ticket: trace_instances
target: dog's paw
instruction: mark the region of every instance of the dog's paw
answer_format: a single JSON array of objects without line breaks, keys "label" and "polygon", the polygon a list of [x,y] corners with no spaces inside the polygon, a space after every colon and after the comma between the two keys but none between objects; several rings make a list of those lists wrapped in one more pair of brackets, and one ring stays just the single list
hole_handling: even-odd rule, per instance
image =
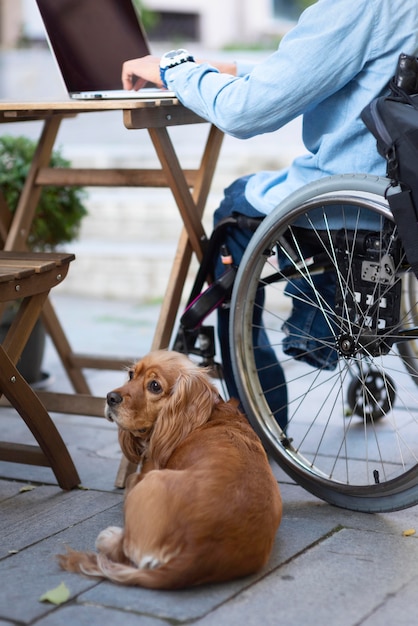
[{"label": "dog's paw", "polygon": [[96,540],[96,549],[100,552],[107,553],[115,547],[115,545],[120,543],[122,539],[123,533],[123,529],[119,527],[114,526],[110,526],[99,533],[99,534]]}]

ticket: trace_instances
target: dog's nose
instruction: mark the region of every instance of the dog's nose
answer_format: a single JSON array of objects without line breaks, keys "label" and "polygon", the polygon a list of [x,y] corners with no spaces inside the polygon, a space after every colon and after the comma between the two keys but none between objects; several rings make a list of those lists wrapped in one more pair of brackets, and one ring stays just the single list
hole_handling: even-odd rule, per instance
[{"label": "dog's nose", "polygon": [[117,392],[113,391],[107,394],[107,402],[109,406],[113,406],[117,405],[121,403],[123,399],[121,395]]}]

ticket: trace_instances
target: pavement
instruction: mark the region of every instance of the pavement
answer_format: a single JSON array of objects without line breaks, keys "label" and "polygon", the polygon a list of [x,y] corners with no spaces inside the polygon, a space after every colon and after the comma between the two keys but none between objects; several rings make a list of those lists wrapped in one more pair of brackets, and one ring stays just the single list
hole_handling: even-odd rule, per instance
[{"label": "pavement", "polygon": [[[272,467],[281,490],[284,507],[283,518],[269,563],[259,574],[229,583],[173,592],[153,591],[124,587],[63,572],[57,566],[54,555],[63,551],[66,545],[81,549],[92,549],[97,535],[107,525],[121,525],[123,493],[114,483],[121,456],[115,426],[100,418],[54,414],[53,418],[69,449],[81,478],[81,488],[63,493],[50,469],[0,462],[0,626],[8,624],[98,626],[153,626],[191,624],[202,626],[264,626],[314,624],[324,626],[411,626],[417,623],[418,535],[404,536],[404,530],[418,529],[418,507],[392,513],[368,515],[335,508],[312,496],[290,479],[272,461]],[[136,298],[112,298],[66,292],[64,284],[54,289],[53,302],[75,352],[127,355],[134,359],[149,351],[159,306]],[[122,140],[108,132],[106,146],[92,117],[88,130],[96,133],[95,148],[80,143],[88,123],[80,119],[80,124],[63,131],[63,142],[68,150],[83,159],[98,151],[105,161],[109,153],[126,154],[133,148],[134,137],[128,133]],[[246,169],[242,153],[253,158],[252,166],[273,158],[273,154],[294,147],[285,134],[282,144],[273,137],[258,139],[250,145],[226,142],[221,177]],[[14,90],[20,80],[27,88],[40,88],[21,56],[10,63],[0,62],[0,97],[16,97]],[[48,342],[44,364],[46,383],[49,390],[68,391],[70,386],[53,347]],[[2,439],[31,444],[31,436],[22,420],[9,409],[1,409]],[[124,380],[126,373],[87,370],[86,374],[94,394],[104,396]],[[40,600],[42,596],[63,583],[69,591],[69,599],[60,606]],[[48,73],[42,73],[43,88],[53,90]],[[37,55],[33,53],[30,60],[35,64]]]},{"label": "pavement", "polygon": [[[2,462],[0,466],[0,626],[12,624],[113,626],[187,624],[203,626],[273,625],[298,626],[305,623],[345,626],[411,626],[416,623],[418,571],[418,535],[404,536],[403,531],[418,528],[418,507],[392,513],[370,515],[339,509],[319,500],[294,483],[272,462],[273,470],[280,486],[284,505],[283,518],[269,563],[259,574],[229,583],[171,592],[129,588],[64,572],[58,568],[54,556],[70,544],[73,548],[92,549],[97,535],[107,525],[121,525],[123,492],[113,486],[121,457],[115,426],[100,418],[54,414],[53,418],[71,453],[82,480],[81,488],[65,493],[58,487],[50,469]],[[101,354],[125,354],[136,358],[150,349],[153,325],[159,305],[140,305],[130,302],[75,298],[59,292],[58,286],[52,299],[74,349]],[[69,391],[69,385],[53,347],[48,342],[44,366],[48,390]],[[2,409],[2,439],[31,444],[31,435],[20,418],[9,409]],[[125,372],[96,371],[86,371],[94,393],[103,396],[125,378]],[[58,606],[39,599],[63,583],[69,591],[68,601]]]}]

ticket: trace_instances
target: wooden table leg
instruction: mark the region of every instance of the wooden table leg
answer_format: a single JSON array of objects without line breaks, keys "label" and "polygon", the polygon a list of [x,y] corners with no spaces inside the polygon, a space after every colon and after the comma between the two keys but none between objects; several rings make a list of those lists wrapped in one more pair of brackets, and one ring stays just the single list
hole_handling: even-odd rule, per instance
[{"label": "wooden table leg", "polygon": [[160,160],[166,179],[176,201],[181,216],[189,237],[191,245],[199,261],[201,260],[203,252],[203,246],[206,240],[205,232],[194,200],[175,152],[166,128],[153,128],[148,131],[153,142],[157,154]]},{"label": "wooden table leg", "polygon": [[[176,159],[177,167],[173,170],[171,158],[166,158],[169,153],[167,142],[171,144],[165,128],[162,134],[160,129],[154,129],[151,135],[165,173],[168,178],[185,225],[180,237],[163,301],[152,344],[152,349],[168,348],[180,303],[184,285],[190,265],[193,250],[201,261],[205,237],[201,220],[208,197],[224,135],[216,126],[211,126],[208,138],[198,172],[196,183],[191,194],[184,179],[184,175]],[[197,231],[188,216],[192,213],[193,220],[198,219],[199,231]],[[192,240],[193,234],[195,244],[198,248],[193,247]]]},{"label": "wooden table leg", "polygon": [[[206,238],[201,220],[213,178],[223,139],[223,133],[212,125],[200,165],[195,186],[191,195],[178,161],[166,128],[149,129],[150,135],[173,194],[176,201],[185,226],[182,230],[155,332],[152,344],[152,350],[167,348],[169,345],[192,255],[193,250],[200,261],[202,257],[204,242]],[[115,487],[124,488],[127,476],[136,471],[136,466],[123,457],[120,464],[115,482]]]}]

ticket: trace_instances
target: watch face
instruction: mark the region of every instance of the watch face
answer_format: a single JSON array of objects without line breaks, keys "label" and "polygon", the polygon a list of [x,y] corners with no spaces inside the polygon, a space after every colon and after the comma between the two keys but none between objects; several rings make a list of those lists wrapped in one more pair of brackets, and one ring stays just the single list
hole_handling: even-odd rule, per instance
[{"label": "watch face", "polygon": [[179,49],[177,50],[173,50],[166,53],[162,56],[160,63],[160,67],[164,69],[167,68],[172,67],[187,60],[189,56],[188,50],[183,49]]}]

